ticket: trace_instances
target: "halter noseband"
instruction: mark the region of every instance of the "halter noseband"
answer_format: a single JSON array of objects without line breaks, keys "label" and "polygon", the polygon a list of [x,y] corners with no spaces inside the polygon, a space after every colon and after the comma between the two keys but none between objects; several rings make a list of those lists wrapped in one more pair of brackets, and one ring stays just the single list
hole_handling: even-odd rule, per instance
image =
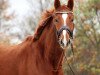
[{"label": "halter noseband", "polygon": [[62,31],[65,30],[67,31],[70,36],[71,39],[73,39],[73,33],[69,28],[68,26],[62,26],[57,32],[58,39],[60,36]]}]

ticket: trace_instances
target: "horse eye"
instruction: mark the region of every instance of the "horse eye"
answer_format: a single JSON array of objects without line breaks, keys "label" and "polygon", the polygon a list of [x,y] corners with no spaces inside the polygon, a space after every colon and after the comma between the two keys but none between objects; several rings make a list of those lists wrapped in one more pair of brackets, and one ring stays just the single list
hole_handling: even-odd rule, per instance
[{"label": "horse eye", "polygon": [[75,20],[73,19],[70,21],[73,22]]},{"label": "horse eye", "polygon": [[55,19],[55,22],[58,23],[60,21],[57,19]]}]

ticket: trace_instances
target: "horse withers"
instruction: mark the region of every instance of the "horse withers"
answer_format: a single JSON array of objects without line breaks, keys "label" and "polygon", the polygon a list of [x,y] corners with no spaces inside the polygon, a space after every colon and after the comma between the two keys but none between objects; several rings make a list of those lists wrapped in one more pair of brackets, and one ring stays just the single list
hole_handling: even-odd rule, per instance
[{"label": "horse withers", "polygon": [[59,0],[55,0],[54,5],[55,8],[49,11],[45,12],[45,14],[43,16],[41,21],[40,22],[38,27],[33,36],[29,36],[26,40],[21,43],[17,45],[12,46],[0,45],[0,75],[63,75],[62,64],[63,59],[64,55],[64,50],[67,49],[68,44],[70,44],[70,42],[73,37],[74,24],[73,23],[73,7],[74,3],[73,0],[68,0],[68,4],[66,5],[61,5],[60,1]]}]

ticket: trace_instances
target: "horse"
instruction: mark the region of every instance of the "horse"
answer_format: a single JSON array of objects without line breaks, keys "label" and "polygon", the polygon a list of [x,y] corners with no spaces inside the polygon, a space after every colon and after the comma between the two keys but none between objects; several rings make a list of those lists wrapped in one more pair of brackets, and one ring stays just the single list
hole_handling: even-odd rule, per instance
[{"label": "horse", "polygon": [[10,46],[6,45],[0,44],[0,75],[63,75],[62,63],[64,55],[64,53],[73,37],[73,32],[74,28],[73,17],[74,19],[73,11],[74,1],[72,0],[68,0],[68,4],[66,5],[61,5],[60,1],[59,0],[55,0],[54,3],[54,8],[51,10],[46,11],[42,17],[36,30],[34,34],[34,35],[27,37],[22,43],[15,45]]}]

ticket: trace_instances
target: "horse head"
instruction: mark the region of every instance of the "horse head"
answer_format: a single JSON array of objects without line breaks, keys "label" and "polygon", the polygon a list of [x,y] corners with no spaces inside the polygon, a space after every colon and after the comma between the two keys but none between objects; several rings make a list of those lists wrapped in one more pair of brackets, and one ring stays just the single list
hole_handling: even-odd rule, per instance
[{"label": "horse head", "polygon": [[70,42],[73,37],[74,24],[73,21],[74,16],[73,13],[73,7],[74,3],[73,0],[68,0],[68,4],[66,5],[61,5],[60,1],[59,0],[55,0],[55,1],[54,5],[55,9],[53,17],[53,22],[56,28],[57,34],[58,40],[59,38],[59,43],[62,48],[66,48],[67,46]]},{"label": "horse head", "polygon": [[62,48],[65,49],[71,41],[73,37],[74,24],[73,21],[74,17],[73,12],[73,8],[74,4],[73,0],[68,0],[68,4],[66,5],[61,5],[60,1],[59,0],[55,0],[54,5],[54,10],[51,12],[47,11],[45,15],[46,15],[46,18],[43,18],[45,19],[41,18],[43,19],[41,23],[40,21],[39,27],[37,29],[34,37],[36,38],[34,38],[35,40],[39,39],[42,33],[46,26],[52,22],[52,23],[54,26],[55,27],[58,40],[59,43]]}]

